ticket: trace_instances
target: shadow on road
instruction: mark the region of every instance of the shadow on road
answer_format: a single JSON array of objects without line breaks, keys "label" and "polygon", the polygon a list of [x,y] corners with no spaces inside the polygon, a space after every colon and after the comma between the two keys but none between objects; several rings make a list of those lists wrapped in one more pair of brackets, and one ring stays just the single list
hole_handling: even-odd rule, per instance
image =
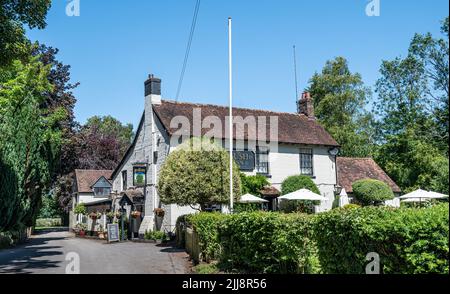
[{"label": "shadow on road", "polygon": [[[0,251],[0,273],[23,274],[28,274],[34,271],[32,269],[42,269],[57,268],[60,262],[58,261],[51,260],[51,257],[63,255],[63,251],[61,246],[44,246],[52,241],[61,241],[67,239],[66,237],[43,237],[36,237],[31,239],[26,243],[13,248]],[[44,233],[38,233],[39,235]]]}]

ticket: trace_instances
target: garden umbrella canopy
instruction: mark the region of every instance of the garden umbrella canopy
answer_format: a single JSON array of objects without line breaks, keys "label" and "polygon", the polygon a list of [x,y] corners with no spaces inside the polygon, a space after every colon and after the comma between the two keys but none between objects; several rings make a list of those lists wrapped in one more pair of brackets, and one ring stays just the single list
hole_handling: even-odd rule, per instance
[{"label": "garden umbrella canopy", "polygon": [[240,201],[237,202],[241,203],[265,203],[270,201],[268,201],[250,194],[246,194],[242,196],[241,197]]},{"label": "garden umbrella canopy", "polygon": [[422,198],[408,198],[401,201],[405,203],[418,202],[423,202],[421,201],[425,202],[429,200],[429,198],[426,199]]},{"label": "garden umbrella canopy", "polygon": [[287,194],[281,197],[279,197],[279,199],[284,200],[305,200],[320,201],[324,201],[328,200],[327,198],[317,194],[309,190],[305,189],[300,189],[300,190]]},{"label": "garden umbrella canopy", "polygon": [[412,199],[410,198],[417,199],[439,199],[444,198],[449,196],[442,194],[434,192],[430,192],[420,189],[417,190],[399,197],[401,199]]}]

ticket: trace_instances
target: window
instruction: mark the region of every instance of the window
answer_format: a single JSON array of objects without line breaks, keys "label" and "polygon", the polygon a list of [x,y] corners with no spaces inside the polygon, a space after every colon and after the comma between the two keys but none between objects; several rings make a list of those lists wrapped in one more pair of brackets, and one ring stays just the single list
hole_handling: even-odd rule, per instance
[{"label": "window", "polygon": [[122,190],[127,190],[128,186],[127,188],[127,171],[125,170],[126,171],[122,171]]},{"label": "window", "polygon": [[95,196],[106,196],[110,195],[111,191],[111,188],[103,187],[94,187],[94,192]]},{"label": "window", "polygon": [[266,147],[258,147],[256,153],[256,172],[260,174],[263,174],[268,175],[269,173],[269,149]]},{"label": "window", "polygon": [[313,153],[312,149],[303,148],[301,149],[300,150],[300,174],[304,175],[313,176]]}]

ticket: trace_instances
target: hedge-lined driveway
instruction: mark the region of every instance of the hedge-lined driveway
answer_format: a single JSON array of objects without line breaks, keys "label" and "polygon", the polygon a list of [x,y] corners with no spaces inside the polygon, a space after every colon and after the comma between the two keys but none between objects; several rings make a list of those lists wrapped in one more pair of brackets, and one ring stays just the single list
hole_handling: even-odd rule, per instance
[{"label": "hedge-lined driveway", "polygon": [[187,255],[181,250],[160,245],[145,243],[132,243],[132,242],[109,244],[100,241],[76,238],[70,233],[65,230],[57,230],[43,232],[35,236],[26,244],[10,249],[0,251],[0,273],[45,274],[65,274],[70,260],[66,261],[67,254],[73,252],[78,254],[80,258],[80,274],[180,274],[188,272],[189,266]]}]

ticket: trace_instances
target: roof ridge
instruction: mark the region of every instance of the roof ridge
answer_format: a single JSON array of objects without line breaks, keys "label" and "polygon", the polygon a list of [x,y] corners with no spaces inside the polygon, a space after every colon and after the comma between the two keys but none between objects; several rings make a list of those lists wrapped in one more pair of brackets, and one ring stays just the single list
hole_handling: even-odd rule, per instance
[{"label": "roof ridge", "polygon": [[[244,110],[258,111],[277,114],[291,115],[301,117],[308,118],[305,114],[301,114],[290,112],[283,112],[268,110],[251,108],[241,107],[233,107],[233,109]],[[213,104],[207,103],[203,103],[183,102],[179,102],[172,100],[162,100],[163,103],[182,104],[192,105],[205,106],[210,106],[224,108],[229,108],[228,106]]]}]

